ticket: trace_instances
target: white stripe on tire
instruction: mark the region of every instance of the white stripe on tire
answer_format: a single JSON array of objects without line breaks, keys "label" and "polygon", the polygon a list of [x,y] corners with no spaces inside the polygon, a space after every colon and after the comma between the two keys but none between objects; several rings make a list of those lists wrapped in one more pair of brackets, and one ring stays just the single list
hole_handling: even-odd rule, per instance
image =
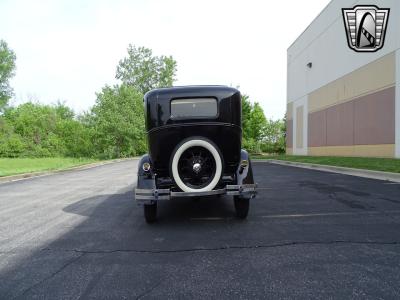
[{"label": "white stripe on tire", "polygon": [[[193,139],[195,140],[190,140],[182,144],[175,153],[173,157],[172,164],[172,175],[176,183],[181,190],[185,192],[201,192],[210,191],[215,188],[215,187],[219,181],[222,174],[222,163],[221,158],[216,148],[210,143],[205,140],[199,139]],[[179,175],[178,168],[178,163],[180,158],[184,151],[191,147],[195,147],[196,146],[203,147],[209,151],[213,155],[216,165],[216,169],[214,177],[212,181],[206,186],[200,189],[194,189],[186,185],[181,179]]]}]

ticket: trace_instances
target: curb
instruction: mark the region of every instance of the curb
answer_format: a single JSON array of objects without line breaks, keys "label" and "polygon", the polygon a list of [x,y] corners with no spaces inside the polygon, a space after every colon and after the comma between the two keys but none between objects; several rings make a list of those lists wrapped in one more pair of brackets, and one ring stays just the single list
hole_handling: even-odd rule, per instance
[{"label": "curb", "polygon": [[118,162],[127,161],[131,160],[138,159],[138,157],[134,157],[132,158],[127,158],[110,160],[91,163],[76,166],[64,169],[56,170],[45,171],[26,173],[19,174],[1,177],[0,178],[0,184],[5,183],[17,181],[31,178],[38,177],[46,176],[56,174],[73,171],[90,169],[96,167]]},{"label": "curb", "polygon": [[327,172],[343,174],[347,175],[360,177],[380,180],[389,181],[393,182],[400,183],[400,173],[385,172],[379,171],[359,169],[343,167],[324,165],[308,163],[292,162],[288,161],[276,160],[270,159],[272,160],[253,160],[259,162],[259,161],[280,165],[290,166]]}]

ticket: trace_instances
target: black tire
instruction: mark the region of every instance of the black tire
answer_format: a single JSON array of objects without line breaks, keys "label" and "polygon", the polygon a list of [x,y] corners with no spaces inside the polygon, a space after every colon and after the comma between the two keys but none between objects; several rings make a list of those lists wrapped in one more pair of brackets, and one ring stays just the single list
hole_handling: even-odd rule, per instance
[{"label": "black tire", "polygon": [[156,221],[157,217],[157,202],[152,203],[154,204],[145,204],[144,207],[144,216],[147,223],[153,223]]},{"label": "black tire", "polygon": [[[215,143],[208,139],[203,137],[197,136],[193,136],[182,141],[176,146],[171,155],[169,168],[170,176],[173,180],[176,186],[181,190],[185,192],[198,192],[205,188],[214,189],[215,187],[221,179],[223,172],[224,164],[223,157],[218,147]],[[187,162],[191,161],[183,158],[188,150],[196,147],[198,151],[202,149],[199,154],[200,158],[192,154],[193,158],[197,158],[201,160],[202,154],[210,155],[214,164],[214,168],[212,168],[214,172],[209,178],[209,182],[205,182],[203,187],[201,183],[198,187],[195,183],[193,186],[190,182],[186,182],[180,177],[182,169],[180,170],[179,164],[186,160]],[[178,151],[182,151],[182,147],[186,149],[181,153],[176,157]],[[196,141],[202,144],[196,145]],[[196,178],[192,176],[188,176],[188,178]],[[188,145],[191,143],[195,143],[194,145]],[[176,168],[173,168],[175,164]]]},{"label": "black tire", "polygon": [[237,197],[239,196],[234,196],[234,204],[236,213],[236,217],[240,219],[244,219],[247,217],[249,210],[249,199],[243,198]]}]

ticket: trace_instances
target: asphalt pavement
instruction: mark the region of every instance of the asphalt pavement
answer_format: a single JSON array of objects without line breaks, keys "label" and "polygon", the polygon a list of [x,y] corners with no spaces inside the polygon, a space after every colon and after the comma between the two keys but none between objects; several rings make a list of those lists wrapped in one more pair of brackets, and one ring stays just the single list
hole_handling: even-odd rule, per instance
[{"label": "asphalt pavement", "polygon": [[112,298],[145,299],[158,298],[162,299],[311,298],[325,298],[400,299],[400,184],[376,180],[259,162],[253,164],[255,177],[259,187],[259,195],[251,203],[248,220],[235,220],[233,202],[229,197],[199,199],[181,199],[159,204],[159,222],[149,225],[145,223],[141,210],[132,199],[138,161],[132,160],[97,167],[0,184],[0,299],[108,299]]}]

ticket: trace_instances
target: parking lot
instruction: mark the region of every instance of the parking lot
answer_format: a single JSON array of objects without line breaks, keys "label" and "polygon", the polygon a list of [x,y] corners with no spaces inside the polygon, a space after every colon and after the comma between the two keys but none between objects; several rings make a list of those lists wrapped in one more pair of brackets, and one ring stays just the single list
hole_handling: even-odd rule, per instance
[{"label": "parking lot", "polygon": [[73,299],[82,298],[299,298],[400,298],[400,184],[259,162],[253,164],[259,194],[251,204],[248,220],[235,220],[233,204],[231,198],[183,199],[159,204],[159,221],[150,225],[145,223],[141,210],[132,199],[137,161],[131,160],[88,169],[0,184],[0,299],[21,298]]}]

